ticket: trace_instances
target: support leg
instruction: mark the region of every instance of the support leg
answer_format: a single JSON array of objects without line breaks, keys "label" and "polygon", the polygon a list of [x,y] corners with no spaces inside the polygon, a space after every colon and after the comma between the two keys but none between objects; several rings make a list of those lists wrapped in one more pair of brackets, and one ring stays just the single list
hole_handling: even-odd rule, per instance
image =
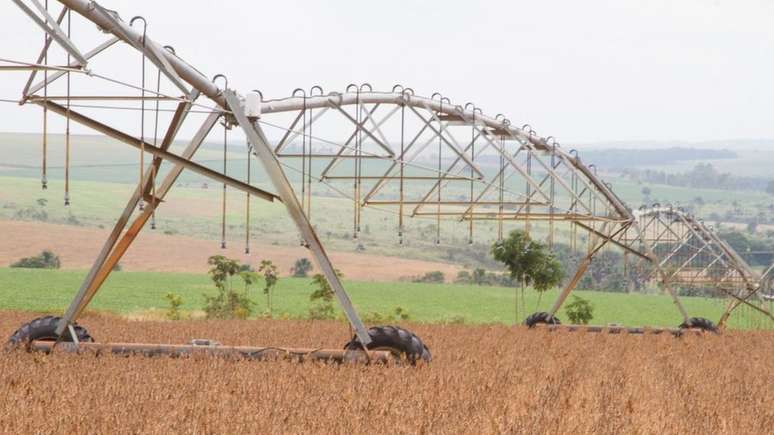
[{"label": "support leg", "polygon": [[371,341],[369,334],[354,308],[323,247],[302,208],[290,183],[286,177],[271,146],[260,128],[247,117],[241,105],[239,97],[232,91],[226,90],[224,94],[229,107],[235,117],[237,122],[246,134],[248,142],[253,144],[255,148],[255,153],[261,162],[278,194],[305,240],[309,248],[313,253],[318,265],[326,277],[357,336],[363,346],[368,345]]},{"label": "support leg", "polygon": [[[134,210],[149,186],[150,179],[145,186],[140,186],[135,190],[96,259],[81,286],[78,292],[65,313],[57,329],[57,334],[61,335],[66,327],[77,318],[91,299],[96,291],[112,269],[115,263],[111,264],[106,274],[104,272],[106,262],[118,239],[129,220]],[[170,146],[180,126],[186,117],[191,106],[188,102],[179,105],[172,122],[162,143],[162,148],[166,149]],[[94,284],[99,273],[105,275],[95,288]],[[155,159],[150,165],[160,165],[161,160]]]},{"label": "support leg", "polygon": [[[161,185],[157,188],[156,197],[142,213],[136,217],[129,228],[116,245],[109,257],[103,265],[90,285],[80,309],[76,313],[76,317],[86,307],[115,266],[118,263],[152,215],[154,211],[172,187],[184,169],[183,165],[175,165],[167,175]],[[184,158],[191,159],[203,142],[210,130],[216,125],[219,115],[213,113],[207,119],[182,154]]]}]

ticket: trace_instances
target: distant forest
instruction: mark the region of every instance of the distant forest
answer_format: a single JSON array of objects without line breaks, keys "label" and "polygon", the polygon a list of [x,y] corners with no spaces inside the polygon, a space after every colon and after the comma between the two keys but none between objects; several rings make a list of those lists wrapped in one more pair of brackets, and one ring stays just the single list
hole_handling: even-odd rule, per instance
[{"label": "distant forest", "polygon": [[687,172],[676,173],[647,169],[624,169],[620,172],[624,177],[633,181],[682,187],[705,188],[727,190],[758,190],[774,194],[774,180],[760,177],[752,177],[736,176],[726,172],[720,172],[711,163],[699,163]]},{"label": "distant forest", "polygon": [[680,147],[670,147],[672,148],[648,149],[605,149],[581,151],[580,158],[586,163],[594,163],[598,168],[606,170],[616,170],[620,168],[628,168],[668,164],[680,161],[701,160],[733,159],[739,157],[735,152],[725,149],[704,149]]}]

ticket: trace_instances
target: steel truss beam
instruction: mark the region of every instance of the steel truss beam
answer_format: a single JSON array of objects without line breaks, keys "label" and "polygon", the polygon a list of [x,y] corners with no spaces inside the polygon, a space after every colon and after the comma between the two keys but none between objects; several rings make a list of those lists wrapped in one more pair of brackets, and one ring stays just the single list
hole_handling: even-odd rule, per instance
[{"label": "steel truss beam", "polygon": [[[355,180],[358,187],[356,200],[368,205],[414,205],[413,215],[457,217],[461,220],[530,220],[568,221],[589,232],[591,245],[578,270],[551,310],[555,312],[571,292],[597,252],[609,243],[652,262],[685,319],[687,315],[671,287],[689,272],[693,281],[710,274],[717,263],[733,268],[716,282],[743,280],[750,296],[760,287],[753,284],[755,275],[729,246],[712,234],[709,239],[699,238],[705,246],[695,248],[687,231],[676,239],[683,245],[662,261],[655,254],[676,233],[657,217],[644,227],[606,183],[577,158],[530,131],[513,127],[505,119],[488,117],[476,109],[471,110],[435,99],[416,96],[406,92],[350,92],[262,101],[259,108],[263,118],[248,117],[238,94],[231,90],[222,91],[203,74],[96,3],[88,0],[59,0],[66,8],[83,16],[114,37],[82,56],[69,39],[63,40],[59,24],[65,15],[64,10],[56,21],[41,9],[38,0],[29,0],[46,16],[43,21],[20,0],[13,0],[48,32],[48,38],[40,56],[42,60],[54,39],[76,58],[75,67],[83,68],[87,61],[118,41],[125,42],[151,60],[165,77],[190,99],[180,104],[160,148],[53,102],[59,95],[42,100],[35,93],[64,74],[61,70],[33,86],[35,66],[23,94],[24,102],[28,100],[134,147],[143,148],[154,156],[150,168],[157,168],[165,159],[175,166],[152,198],[149,183],[138,187],[66,315],[66,325],[81,313],[148,219],[184,168],[267,200],[281,199],[327,278],[362,344],[371,341],[333,268],[277,158],[304,158],[308,156],[282,152],[301,134],[310,139],[310,154],[316,138],[307,133],[328,111],[338,113],[353,131],[336,152],[314,154],[314,159],[331,159],[317,180]],[[226,123],[240,125],[279,193],[269,193],[190,161],[203,139],[222,115]],[[171,153],[167,149],[195,99],[188,86],[216,102],[224,112],[211,113],[182,156]],[[435,176],[403,173],[407,165],[421,166],[420,154],[437,140],[452,151],[453,164],[442,167],[439,154],[439,169],[421,168],[435,172]],[[405,199],[402,187],[399,201],[376,199],[376,195],[393,180],[436,183],[421,200]],[[402,153],[395,149],[384,130],[388,120],[401,110],[401,129],[406,108],[418,125],[410,134],[407,148],[401,135]],[[350,177],[328,173],[343,160],[351,158],[388,161],[389,169]],[[271,147],[259,125],[273,114],[292,114],[294,118],[279,143]],[[446,189],[451,183],[471,183],[470,201],[452,197],[430,199],[438,189]],[[492,148],[501,162],[498,175],[488,180],[479,157]],[[387,154],[377,155],[352,150],[351,141],[363,137]],[[668,274],[661,268],[688,248],[693,255],[681,259],[680,270]],[[452,131],[458,127],[471,129],[471,142],[463,148]],[[136,101],[138,97],[123,97],[112,95],[83,95],[68,98]],[[518,174],[526,186],[526,193],[510,191],[505,182]],[[121,236],[137,203],[144,200],[150,204]],[[699,271],[691,267],[695,260],[704,259],[710,251],[714,257]],[[363,199],[360,195],[360,182],[374,182]],[[507,151],[504,140],[517,142],[520,146],[513,154]],[[700,224],[687,226],[689,231],[704,234],[708,230]],[[499,202],[486,197],[492,190],[500,194]],[[140,100],[166,100],[171,98],[157,95]],[[661,230],[649,239],[649,225]],[[306,121],[306,110],[321,109]],[[518,161],[519,152],[527,154],[527,164]],[[473,185],[483,186],[474,198]],[[422,206],[433,206],[435,211],[422,210]],[[505,192],[519,199],[503,198]],[[355,116],[345,109],[354,106]],[[470,177],[459,175],[470,169]],[[537,172],[528,169],[533,161]],[[431,136],[423,145],[426,132]],[[297,127],[303,119],[302,132]],[[630,230],[636,237],[626,237]],[[483,143],[475,142],[483,136]]]}]

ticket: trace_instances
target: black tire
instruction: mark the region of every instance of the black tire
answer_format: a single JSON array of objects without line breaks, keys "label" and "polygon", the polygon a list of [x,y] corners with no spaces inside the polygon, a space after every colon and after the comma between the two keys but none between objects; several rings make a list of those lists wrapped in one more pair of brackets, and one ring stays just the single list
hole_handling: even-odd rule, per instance
[{"label": "black tire", "polygon": [[546,312],[537,312],[527,317],[523,324],[531,328],[537,324],[561,325],[561,321],[557,317],[553,316]]},{"label": "black tire", "polygon": [[[378,326],[370,328],[368,332],[372,341],[367,347],[368,350],[387,350],[400,359],[404,358],[413,365],[420,361],[429,362],[432,360],[432,356],[427,346],[413,333],[405,329],[395,326]],[[356,335],[352,340],[344,346],[346,350],[362,350],[362,346]]]},{"label": "black tire", "polygon": [[[35,340],[44,341],[56,341],[58,337],[55,331],[61,319],[60,317],[50,316],[43,316],[23,325],[11,336],[6,345],[7,348],[11,348],[25,345]],[[79,342],[92,342],[94,341],[86,329],[74,323],[73,328],[77,337]],[[73,338],[67,328],[59,341],[66,342],[73,342]]]},{"label": "black tire", "polygon": [[697,317],[693,317],[679,325],[679,329],[702,329],[700,330],[716,333],[718,333],[718,329],[716,325],[712,321],[705,318]]}]

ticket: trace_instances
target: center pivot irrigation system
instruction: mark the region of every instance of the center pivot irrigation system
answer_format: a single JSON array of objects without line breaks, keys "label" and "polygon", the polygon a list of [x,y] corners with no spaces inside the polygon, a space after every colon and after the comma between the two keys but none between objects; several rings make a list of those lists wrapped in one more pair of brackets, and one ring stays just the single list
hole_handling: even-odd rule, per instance
[{"label": "center pivot irrigation system", "polygon": [[[149,37],[149,24],[140,16],[124,22],[116,12],[87,0],[59,0],[60,9],[38,0],[12,0],[44,33],[43,48],[34,63],[1,59],[0,70],[30,72],[19,103],[39,105],[43,112],[42,185],[46,188],[46,156],[49,112],[59,115],[66,121],[65,205],[70,204],[69,179],[70,123],[74,122],[139,150],[139,183],[64,316],[40,318],[22,326],[11,338],[11,344],[46,351],[57,345],[66,350],[94,349],[119,353],[182,354],[194,352],[235,353],[254,358],[282,355],[339,360],[356,359],[384,360],[391,355],[405,355],[410,361],[430,360],[430,352],[417,336],[403,329],[391,326],[366,328],[354,308],[312,225],[314,188],[336,192],[352,202],[352,238],[359,238],[363,208],[393,212],[398,243],[405,243],[407,217],[435,221],[435,244],[441,244],[443,223],[463,225],[467,241],[472,244],[478,227],[502,239],[505,225],[541,226],[553,246],[556,224],[568,223],[575,241],[579,228],[585,235],[584,255],[576,271],[549,311],[528,316],[526,325],[559,324],[556,314],[601,249],[614,245],[644,264],[645,280],[658,280],[672,298],[683,319],[682,328],[717,329],[713,321],[689,317],[675,290],[675,286],[711,286],[727,295],[728,303],[719,325],[740,305],[752,305],[771,318],[767,310],[749,302],[760,295],[761,278],[712,230],[680,210],[662,206],[633,212],[596,173],[593,165],[586,166],[573,149],[566,153],[552,137],[540,137],[530,126],[514,127],[504,115],[488,116],[472,103],[457,105],[438,93],[428,98],[416,95],[412,89],[397,85],[389,92],[375,92],[369,84],[349,85],[343,93],[325,93],[321,87],[294,91],[290,97],[265,101],[260,91],[236,92],[221,73],[210,79],[182,59],[171,46],[163,46]],[[306,245],[330,284],[356,336],[341,350],[325,350],[227,347],[200,340],[187,345],[96,344],[76,321],[149,219],[153,228],[155,212],[184,169],[223,183],[222,247],[226,246],[225,199],[228,188],[244,193],[247,206],[245,252],[250,252],[250,197],[283,203]],[[274,192],[256,188],[249,175],[244,181],[227,174],[228,130],[240,128],[248,141],[248,158],[260,161]],[[192,159],[213,128],[223,126],[223,172],[198,164]],[[184,122],[198,116],[204,119],[182,153],[169,151]],[[136,109],[139,122],[134,127],[103,114]],[[141,79],[131,78],[125,67],[126,56],[136,56]],[[105,40],[86,52],[73,40]],[[100,60],[118,50],[124,50],[119,63]],[[148,62],[156,76],[146,82]],[[159,141],[158,126],[167,126]],[[153,135],[146,119],[154,119]],[[145,154],[154,156],[146,165]]]}]

